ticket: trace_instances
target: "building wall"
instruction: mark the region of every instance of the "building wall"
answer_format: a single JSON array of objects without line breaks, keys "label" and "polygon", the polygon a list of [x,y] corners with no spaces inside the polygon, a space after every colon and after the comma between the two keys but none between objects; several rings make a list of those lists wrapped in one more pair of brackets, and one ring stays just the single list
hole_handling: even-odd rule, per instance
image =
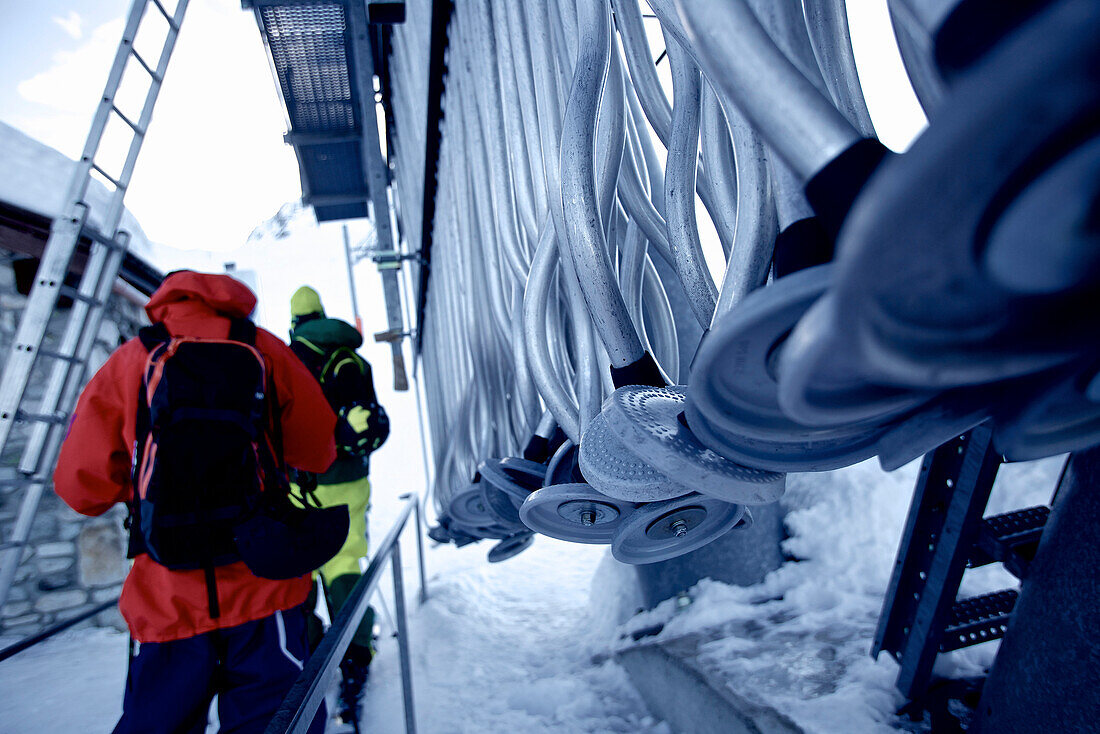
[{"label": "building wall", "polygon": [[[0,634],[25,636],[72,617],[101,602],[117,596],[129,565],[125,557],[125,538],[122,526],[126,508],[118,506],[99,518],[88,518],[71,511],[48,486],[43,494],[11,592],[0,613]],[[0,457],[0,540],[9,541],[26,490],[9,482],[19,477],[17,468],[26,439],[26,427],[17,427]],[[146,321],[141,307],[115,294],[111,300],[92,357],[89,374],[93,373],[121,341],[135,334]],[[11,264],[13,255],[0,249],[0,371],[6,361],[27,299],[17,292]],[[28,388],[31,399],[37,401],[43,393],[51,365],[47,362],[37,365]],[[61,309],[52,319],[47,331],[45,347],[58,344],[69,311]],[[84,623],[125,629],[117,610],[112,609]]]}]

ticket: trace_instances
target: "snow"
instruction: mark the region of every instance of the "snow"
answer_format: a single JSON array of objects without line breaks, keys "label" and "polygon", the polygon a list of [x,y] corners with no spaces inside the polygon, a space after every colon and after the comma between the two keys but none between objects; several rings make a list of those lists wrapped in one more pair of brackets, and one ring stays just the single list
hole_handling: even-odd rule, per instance
[{"label": "snow", "polygon": [[[632,645],[628,632],[663,625],[657,641],[700,635],[710,640],[699,646],[699,660],[708,671],[743,697],[781,710],[809,734],[838,732],[890,732],[901,726],[893,714],[905,702],[893,686],[898,667],[886,653],[874,661],[869,653],[911,498],[918,466],[915,462],[888,475],[872,461],[833,472],[789,475],[785,504],[790,535],[784,548],[800,561],[787,563],[754,587],[740,588],[703,579],[689,594],[690,603],[672,599],[628,621],[616,646]],[[986,515],[1049,502],[1065,457],[1002,466]],[[992,661],[999,643],[993,642],[938,656],[935,671],[940,675],[961,676],[981,673]],[[967,572],[960,592],[966,596],[1017,586],[1017,581],[998,565]]]},{"label": "snow", "polygon": [[[420,731],[459,733],[519,731],[536,733],[623,732],[670,733],[666,725],[651,718],[620,667],[612,662],[593,662],[594,654],[603,649],[604,630],[598,609],[588,606],[595,571],[607,553],[605,548],[575,545],[540,537],[529,550],[501,565],[485,562],[486,544],[460,549],[440,546],[430,552],[429,600],[410,620],[414,690]],[[388,638],[381,643],[364,708],[367,732],[401,731],[403,713],[396,643]]]},{"label": "snow", "polygon": [[[0,120],[0,201],[51,219],[66,213],[67,197],[75,162],[55,149],[36,140]],[[128,209],[124,209],[118,228],[130,234],[129,251],[166,272],[180,267],[220,272],[223,260],[217,252],[180,249],[150,240],[137,220]],[[85,196],[90,205],[88,224],[101,231],[112,191],[93,175]]]},{"label": "snow", "polygon": [[[785,499],[790,535],[785,549],[796,558],[750,589],[703,580],[684,597],[635,616],[642,600],[633,570],[612,560],[606,547],[574,545],[539,536],[529,550],[498,565],[485,561],[491,540],[463,548],[427,547],[429,601],[418,607],[415,545],[406,533],[402,551],[410,630],[412,675],[419,730],[431,734],[516,731],[551,734],[630,732],[672,734],[668,724],[653,718],[610,653],[631,642],[629,632],[663,623],[658,641],[699,634],[698,663],[746,699],[774,706],[809,732],[889,732],[899,725],[893,714],[902,702],[892,685],[898,668],[886,654],[875,662],[868,653],[912,493],[916,464],[888,474],[868,462],[831,473],[791,475]],[[75,629],[0,664],[0,732],[109,732],[118,716],[125,678],[126,636],[105,629]],[[259,227],[244,247],[224,254],[155,250],[154,264],[166,269],[187,266],[219,271],[229,261],[254,280],[261,303],[256,320],[277,334],[286,334],[290,294],[303,282],[318,287],[329,315],[352,320],[340,226],[314,224],[308,211],[292,203]],[[382,538],[402,508],[398,495],[426,487],[413,394],[393,392],[388,348],[368,338],[361,352],[373,363],[379,396],[393,420],[391,439],[372,459],[372,536]],[[392,636],[393,594],[388,572],[375,601],[383,628],[364,703],[363,731],[378,734],[402,731],[404,723],[397,645]],[[1003,466],[987,513],[1048,502],[1063,459]],[[355,269],[366,334],[386,329],[378,276],[367,262]],[[940,656],[936,671],[961,675],[977,673],[993,659],[995,642]],[[962,593],[974,594],[1015,585],[1003,569],[991,567],[966,574]],[[368,226],[352,222],[352,244],[370,236]]]},{"label": "snow", "polygon": [[[24,734],[28,732],[83,732],[94,734],[110,732],[121,711],[122,692],[125,684],[128,640],[126,635],[107,629],[73,629],[21,653],[0,664],[0,734]],[[11,645],[17,638],[0,636],[0,646]]]}]

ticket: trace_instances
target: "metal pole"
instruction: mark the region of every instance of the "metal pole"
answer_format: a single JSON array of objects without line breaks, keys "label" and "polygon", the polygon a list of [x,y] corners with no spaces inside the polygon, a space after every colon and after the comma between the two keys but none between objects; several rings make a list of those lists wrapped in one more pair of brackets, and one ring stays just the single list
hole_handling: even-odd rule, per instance
[{"label": "metal pole", "polygon": [[343,224],[342,230],[349,282],[349,286],[353,311],[356,329],[362,334],[363,330],[362,323],[358,307],[356,288],[354,279],[353,264],[350,248],[350,241],[348,228],[347,224]]},{"label": "metal pole", "polygon": [[[415,734],[416,727],[411,674],[411,666],[408,642],[408,629],[404,593],[400,546],[399,541],[393,546],[392,561],[392,569],[395,598],[395,605],[398,627],[397,632],[400,660],[406,728],[406,734]],[[417,512],[419,517],[419,503],[416,502]]]},{"label": "metal pole", "polygon": [[425,565],[423,547],[423,524],[421,504],[418,499],[415,508],[416,532],[418,562],[420,579],[419,602],[422,606],[428,599]]},{"label": "metal pole", "polygon": [[754,127],[787,162],[802,181],[810,179],[838,155],[860,139],[860,134],[848,121],[783,54],[776,46],[744,0],[720,4],[693,4],[683,1],[654,0],[653,6],[665,29],[687,44],[719,94],[737,106]]},{"label": "metal pole", "polygon": [[91,617],[103,612],[118,603],[118,597],[103,602],[88,610],[74,617],[56,624],[36,634],[21,640],[7,647],[0,651],[0,662],[9,658]]},{"label": "metal pole", "polygon": [[[416,524],[416,534],[418,557],[418,561],[420,580],[419,603],[422,604],[426,602],[428,597],[427,590],[425,566],[423,548],[422,530],[423,526],[422,512],[419,497],[411,493],[405,493],[398,498],[407,501],[411,498],[415,498],[414,509]],[[427,497],[425,494],[425,501]]]},{"label": "metal pole", "polygon": [[412,369],[413,389],[416,400],[418,424],[420,438],[422,462],[423,462],[426,491],[425,499],[427,500],[432,485],[433,469],[428,458],[428,438],[425,429],[424,413],[421,392],[424,387],[420,384],[419,373],[422,368],[423,362],[415,362]]}]

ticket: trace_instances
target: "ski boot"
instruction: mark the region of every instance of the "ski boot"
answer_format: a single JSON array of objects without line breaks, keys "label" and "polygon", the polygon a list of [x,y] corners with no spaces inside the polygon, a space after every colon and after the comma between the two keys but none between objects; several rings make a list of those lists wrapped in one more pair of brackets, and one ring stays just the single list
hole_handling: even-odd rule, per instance
[{"label": "ski boot", "polygon": [[364,689],[369,673],[369,669],[372,653],[370,649],[353,644],[348,650],[340,666],[342,674],[338,703],[339,709],[339,719],[345,724],[351,724],[353,732],[359,733],[360,704],[363,696]]}]

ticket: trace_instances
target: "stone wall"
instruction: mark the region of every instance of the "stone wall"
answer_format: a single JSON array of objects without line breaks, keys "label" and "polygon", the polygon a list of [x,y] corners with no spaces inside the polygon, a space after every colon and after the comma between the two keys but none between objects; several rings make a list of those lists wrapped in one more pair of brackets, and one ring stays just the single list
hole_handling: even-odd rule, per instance
[{"label": "stone wall", "polygon": [[[47,486],[42,495],[28,541],[9,596],[0,613],[0,634],[25,636],[72,617],[104,601],[117,597],[128,568],[122,522],[127,511],[120,505],[99,518],[88,518],[73,512]],[[19,477],[17,470],[26,438],[26,426],[15,429],[0,459],[0,542],[9,541],[27,488],[11,484]],[[145,322],[141,307],[117,295],[112,298],[92,356],[89,374],[99,367],[114,348]],[[6,360],[27,299],[16,292],[10,254],[0,249],[0,370]],[[37,364],[28,389],[31,401],[37,401],[44,390],[51,365]],[[116,609],[111,609],[84,623],[126,629]],[[65,311],[60,311],[50,323],[45,340],[46,346],[57,344],[64,327]]]}]

